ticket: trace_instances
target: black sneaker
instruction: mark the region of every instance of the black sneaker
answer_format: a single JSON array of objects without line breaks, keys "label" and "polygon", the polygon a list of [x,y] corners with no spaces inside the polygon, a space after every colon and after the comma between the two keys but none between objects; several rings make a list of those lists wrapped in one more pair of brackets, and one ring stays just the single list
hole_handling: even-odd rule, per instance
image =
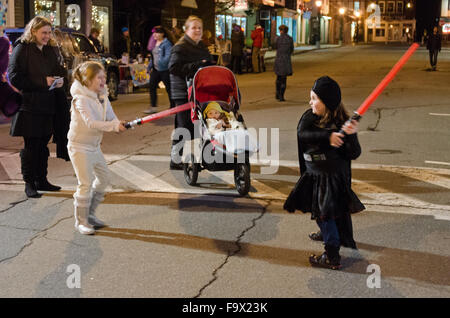
[{"label": "black sneaker", "polygon": [[340,258],[340,257],[337,258],[333,260],[328,257],[327,252],[324,252],[321,256],[317,256],[313,254],[309,257],[309,261],[312,266],[315,267],[327,268],[328,269],[337,270],[341,269]]}]

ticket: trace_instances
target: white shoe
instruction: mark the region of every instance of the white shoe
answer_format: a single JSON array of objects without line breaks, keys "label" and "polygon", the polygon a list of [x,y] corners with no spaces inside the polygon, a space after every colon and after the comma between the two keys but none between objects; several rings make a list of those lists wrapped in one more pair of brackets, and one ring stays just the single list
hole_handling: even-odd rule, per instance
[{"label": "white shoe", "polygon": [[94,228],[88,227],[84,225],[80,224],[77,227],[77,229],[81,234],[86,235],[91,235],[95,233],[95,232]]},{"label": "white shoe", "polygon": [[81,207],[75,206],[75,227],[81,234],[88,235],[94,234],[95,232],[94,228],[87,222],[88,216],[88,208],[86,207]]},{"label": "white shoe", "polygon": [[152,114],[157,113],[157,111],[152,109],[148,109],[150,110],[144,110],[143,113],[148,114]]}]

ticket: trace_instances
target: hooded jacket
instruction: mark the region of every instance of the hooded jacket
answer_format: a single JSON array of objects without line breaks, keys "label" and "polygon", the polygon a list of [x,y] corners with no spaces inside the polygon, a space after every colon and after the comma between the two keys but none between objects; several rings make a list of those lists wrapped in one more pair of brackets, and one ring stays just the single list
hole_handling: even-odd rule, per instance
[{"label": "hooded jacket", "polygon": [[70,90],[73,99],[71,109],[71,121],[68,136],[68,145],[82,151],[97,151],[100,147],[103,135],[103,132],[118,132],[120,123],[116,116],[108,99],[108,94],[106,89],[98,96],[97,94],[81,84],[78,80],[74,80]]}]

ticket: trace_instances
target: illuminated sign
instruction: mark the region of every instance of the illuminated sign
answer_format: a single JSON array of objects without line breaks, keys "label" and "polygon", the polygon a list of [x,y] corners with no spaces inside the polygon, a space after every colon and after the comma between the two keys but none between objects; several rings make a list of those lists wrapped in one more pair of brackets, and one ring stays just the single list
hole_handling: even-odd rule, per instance
[{"label": "illuminated sign", "polygon": [[450,34],[450,23],[447,23],[443,25],[442,28],[442,33],[445,34]]}]

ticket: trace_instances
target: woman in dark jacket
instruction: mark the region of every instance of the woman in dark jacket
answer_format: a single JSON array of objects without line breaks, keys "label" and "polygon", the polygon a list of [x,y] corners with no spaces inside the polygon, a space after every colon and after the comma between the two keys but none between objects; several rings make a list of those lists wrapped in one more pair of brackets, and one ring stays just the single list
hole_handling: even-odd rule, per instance
[{"label": "woman in dark jacket", "polygon": [[[186,20],[185,27],[185,35],[172,47],[170,58],[169,67],[171,87],[170,91],[173,102],[177,106],[184,104],[188,102],[188,82],[192,79],[199,68],[213,64],[211,56],[208,50],[202,41],[203,29],[203,23],[201,19],[195,16],[191,16]],[[182,165],[181,160],[182,150],[185,140],[180,136],[174,136],[172,145],[170,168],[174,170],[182,170]],[[176,114],[175,121],[175,129],[180,128],[185,128],[192,138],[194,131],[194,127],[190,117],[190,109]]]},{"label": "woman in dark jacket", "polygon": [[428,37],[427,42],[427,49],[429,50],[430,64],[432,68],[432,71],[436,71],[437,60],[438,54],[441,50],[441,36],[438,30],[438,27],[435,26],[433,29],[433,33]]},{"label": "woman in dark jacket", "polygon": [[231,67],[234,73],[237,74],[242,74],[241,63],[242,65],[241,59],[243,52],[245,40],[245,38],[240,26],[238,25],[234,25],[233,30],[231,36]]},{"label": "woman in dark jacket", "polygon": [[170,94],[170,85],[169,62],[171,49],[173,45],[172,41],[168,37],[168,32],[161,26],[155,27],[152,35],[156,41],[151,52],[151,59],[148,67],[148,71],[150,74],[150,81],[149,85],[151,108],[143,112],[150,114],[156,112],[157,102],[157,88],[159,83],[163,80],[168,95],[171,107],[174,107]]},{"label": "woman in dark jacket", "polygon": [[[311,91],[311,108],[304,113],[299,122],[297,130],[299,159],[300,165],[301,177],[288,197],[283,208],[292,213],[297,209],[303,212],[311,212],[312,216],[319,226],[321,235],[325,245],[325,252],[320,256],[312,255],[309,260],[312,265],[327,268],[340,269],[340,258],[339,251],[341,245],[352,248],[356,248],[356,244],[353,238],[353,232],[350,214],[362,211],[365,208],[351,188],[351,161],[359,157],[361,149],[357,136],[357,122],[346,123],[349,117],[341,101],[341,92],[338,84],[329,77],[325,76],[317,79]],[[340,127],[346,135],[339,132]]]},{"label": "woman in dark jacket", "polygon": [[24,32],[13,51],[8,68],[9,76],[12,84],[22,92],[23,101],[19,111],[13,119],[10,132],[11,136],[22,136],[24,140],[24,149],[20,151],[22,173],[25,184],[25,192],[27,196],[35,198],[42,195],[36,191],[59,191],[60,187],[50,184],[47,179],[47,171],[49,152],[47,145],[53,133],[54,125],[54,117],[56,106],[56,89],[60,89],[63,85],[63,81],[58,81],[54,89],[49,90],[57,76],[64,76],[53,46],[51,23],[45,18],[37,16],[28,23]]},{"label": "woman in dark jacket", "polygon": [[276,40],[275,44],[276,52],[276,56],[274,64],[274,71],[277,76],[276,83],[276,98],[280,101],[285,101],[284,96],[287,84],[287,76],[291,76],[293,72],[292,70],[291,57],[294,50],[293,40],[292,37],[287,34],[288,30],[288,27],[282,24],[279,28],[280,32],[280,36]]}]

